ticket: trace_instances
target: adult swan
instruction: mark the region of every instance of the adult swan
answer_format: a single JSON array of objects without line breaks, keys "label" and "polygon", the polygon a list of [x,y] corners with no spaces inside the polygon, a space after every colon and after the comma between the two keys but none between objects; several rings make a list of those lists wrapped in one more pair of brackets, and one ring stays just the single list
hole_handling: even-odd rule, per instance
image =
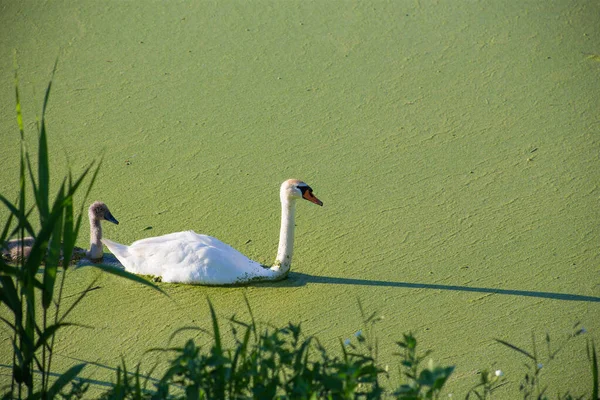
[{"label": "adult swan", "polygon": [[302,181],[290,179],[281,184],[280,195],[282,208],[280,238],[277,256],[273,267],[267,267],[248,258],[230,246],[213,237],[196,233],[192,231],[179,232],[137,241],[129,246],[122,245],[106,239],[101,240],[128,271],[137,274],[157,276],[164,282],[210,285],[229,285],[260,281],[273,281],[285,279],[290,269],[293,249],[295,222],[295,203],[297,199],[303,198],[322,207],[322,202],[314,196],[311,187]]}]

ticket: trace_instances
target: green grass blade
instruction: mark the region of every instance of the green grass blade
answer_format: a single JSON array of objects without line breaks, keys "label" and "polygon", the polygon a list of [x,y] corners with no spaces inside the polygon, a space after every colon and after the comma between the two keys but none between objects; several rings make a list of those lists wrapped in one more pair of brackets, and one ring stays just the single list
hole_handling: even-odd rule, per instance
[{"label": "green grass blade", "polygon": [[140,366],[138,363],[134,376],[135,380],[134,384],[135,390],[134,389],[135,397],[136,398],[141,399],[143,398],[142,394],[142,390],[140,380]]},{"label": "green grass blade", "polygon": [[20,385],[24,384],[25,386],[29,388],[30,394],[32,391],[33,381],[32,370],[30,365],[24,363],[22,352],[13,339],[12,343],[13,347],[13,352],[15,361],[13,365],[13,379]]},{"label": "green grass blade", "polygon": [[45,120],[45,116],[53,80],[56,70],[58,62],[58,58],[57,58],[54,65],[50,80],[46,89],[42,110],[40,126],[38,150],[38,192],[36,196],[37,200],[42,224],[49,213],[49,188],[50,174],[48,151],[47,137]]},{"label": "green grass blade", "polygon": [[97,277],[90,282],[90,283],[86,289],[80,293],[78,297],[71,305],[60,317],[59,323],[60,322],[62,322],[70,313],[83,299],[92,289],[95,285],[97,281]]},{"label": "green grass blade", "polygon": [[27,169],[32,187],[33,189],[34,195],[36,198],[36,206],[39,210],[39,205],[40,199],[38,199],[39,193],[39,189],[37,185],[37,181],[34,174],[34,169],[32,165],[31,159],[28,152],[25,153],[25,158]]},{"label": "green grass blade", "polygon": [[[18,219],[18,237],[23,238],[25,229],[26,229],[25,225],[29,223],[25,217],[26,203],[25,178],[25,163],[24,136],[23,132],[21,132],[20,160],[19,179],[19,189],[18,212],[16,215]],[[22,266],[26,263],[22,260],[18,263]],[[34,237],[33,230],[30,225],[31,235]],[[26,274],[24,267],[22,270],[22,275]],[[22,128],[22,120],[21,123],[21,130]],[[4,203],[8,206],[7,202]],[[22,279],[25,277],[23,275]]]},{"label": "green grass blade", "polygon": [[219,354],[222,354],[222,347],[220,335],[220,331],[216,314],[214,309],[210,300],[208,300],[209,308],[210,310],[212,323],[213,327],[213,331],[215,344],[215,348]]},{"label": "green grass blade", "polygon": [[[76,192],[91,169],[94,164],[94,162],[92,162],[82,173],[79,177],[75,182],[74,184],[70,184],[69,186],[69,190],[67,194],[67,196],[71,196]],[[86,193],[86,198],[91,190],[91,185],[94,183],[92,182],[96,179],[93,179],[88,188],[88,190]],[[96,176],[100,167],[100,165],[98,165],[94,174],[94,176]]]},{"label": "green grass blade", "polygon": [[28,221],[25,213],[21,213],[20,208],[17,208],[17,206],[13,205],[10,201],[0,194],[0,201],[9,209],[10,213],[16,217],[19,225],[17,226],[24,228],[30,236],[34,236],[35,232],[32,226]]},{"label": "green grass blade", "polygon": [[56,71],[58,63],[58,56],[55,61],[49,82],[49,83],[46,90],[42,109],[42,118],[45,114],[49,98],[51,88],[52,84]]},{"label": "green grass blade", "polygon": [[17,329],[16,325],[15,325],[9,320],[3,317],[0,317],[0,321],[4,322],[14,333]]},{"label": "green grass blade", "polygon": [[81,267],[93,267],[108,273],[148,286],[154,289],[167,296],[168,296],[163,290],[151,282],[137,275],[128,272],[119,268],[110,265],[102,264],[91,264],[82,265]]},{"label": "green grass blade", "polygon": [[[249,340],[251,333],[251,328],[246,326],[246,330],[244,334],[243,340],[237,345],[236,349],[232,358],[230,370],[227,378],[229,381],[233,377],[244,372],[238,372],[238,365],[240,358],[243,362],[247,357],[247,352]],[[229,386],[229,398],[235,398],[234,394],[236,387],[234,383]]]},{"label": "green grass blade", "polygon": [[[75,244],[77,236],[77,232],[73,231],[74,226],[73,203],[73,198],[70,196],[65,199],[64,216],[64,223],[62,236],[63,238],[63,243],[62,247],[63,255],[63,268],[66,270],[69,266]],[[71,187],[71,176],[69,173],[69,190]]]},{"label": "green grass blade", "polygon": [[1,243],[2,244],[6,241],[8,237],[8,233],[12,224],[12,220],[15,216],[11,213],[10,213],[0,236],[0,247],[2,246]]},{"label": "green grass blade", "polygon": [[[42,304],[45,310],[49,307],[52,302],[58,265],[60,260],[61,252],[61,244],[63,223],[62,219],[63,213],[61,206],[58,211],[59,213],[59,217],[54,227],[49,246],[48,256],[44,270],[43,279],[43,284],[44,288],[42,298]],[[57,201],[61,201],[64,194],[64,186],[63,184],[58,196]]]},{"label": "green grass blade", "polygon": [[[33,290],[27,290],[28,294],[25,297],[26,303],[25,324],[24,329],[20,326],[17,335],[19,342],[19,351],[21,354],[22,361],[21,368],[24,374],[28,376],[32,376],[33,367],[32,360],[35,360],[34,340],[35,324],[35,299]],[[26,383],[31,392],[33,385],[33,381],[31,380]]]},{"label": "green grass blade", "polygon": [[184,326],[173,331],[169,336],[168,343],[170,344],[173,340],[176,337],[183,332],[190,331],[203,332],[201,333],[208,334],[209,336],[210,332],[209,331],[203,328],[194,326]]},{"label": "green grass blade", "polygon": [[77,376],[86,365],[87,364],[83,363],[72,367],[60,376],[54,383],[50,388],[48,392],[47,398],[50,399],[56,398],[57,396],[64,387],[75,379]]},{"label": "green grass blade", "polygon": [[49,213],[49,167],[48,150],[45,125],[44,119],[42,115],[42,122],[40,132],[38,148],[38,184],[36,196],[38,203],[38,208],[42,225]]},{"label": "green grass blade", "polygon": [[256,325],[257,327],[255,320],[252,310],[251,306],[247,297],[246,293],[244,293],[244,300],[246,304],[251,320],[251,324],[250,324],[254,336],[254,340],[257,341],[258,339],[258,335],[256,329]]},{"label": "green grass blade", "polygon": [[15,322],[18,326],[22,324],[22,304],[21,304],[17,289],[14,283],[12,278],[8,276],[0,276],[0,282],[1,286],[0,297],[2,303],[10,309],[13,313],[15,317]]},{"label": "green grass blade", "polygon": [[[101,166],[101,162],[100,162],[93,173],[92,178],[89,184],[82,203],[79,214],[75,223],[75,226],[73,230],[73,234],[76,238],[80,229],[82,218],[84,214],[84,210],[87,204],[87,200],[89,196],[91,190],[94,184]],[[92,167],[94,163],[91,163],[85,170],[75,183],[76,184],[71,184],[71,178],[70,181],[70,189],[69,193],[70,195],[76,191],[86,175],[88,174]]]},{"label": "green grass blade", "polygon": [[295,357],[294,366],[295,371],[299,372],[303,370],[306,366],[305,362],[304,361],[308,356],[308,352],[310,343],[313,339],[310,337],[304,341],[301,345],[299,349],[298,349]]},{"label": "green grass blade", "polygon": [[[21,229],[18,225],[11,231],[11,233],[7,235],[7,238],[12,238],[17,237]],[[33,205],[25,215],[24,217],[24,221],[29,221],[29,218],[35,209],[35,205]],[[29,233],[29,231],[27,231],[27,235],[31,237],[33,237],[34,233]],[[24,230],[27,230],[26,226]],[[10,215],[13,216],[12,212]]]},{"label": "green grass blade", "polygon": [[[95,178],[99,170],[100,166],[98,166],[95,171],[92,180],[89,185],[80,208],[76,221],[74,221],[74,226],[72,230],[75,241],[77,237],[81,226],[82,218],[84,214],[84,211],[91,188],[94,184]],[[92,162],[85,170],[75,183],[76,184],[72,184],[71,176],[69,179],[69,188],[70,186],[69,194],[74,193],[77,189],[85,177],[89,172],[94,164]]]},{"label": "green grass blade", "polygon": [[9,265],[2,259],[0,259],[0,275],[2,275],[10,277],[16,277],[20,275],[20,269],[16,266]]},{"label": "green grass blade", "polygon": [[[15,64],[15,86],[16,106],[17,122],[19,129],[21,137],[21,140],[24,140],[24,129],[20,99],[19,90],[19,82],[17,69]],[[15,63],[16,65],[16,61],[15,59]]]},{"label": "green grass blade", "polygon": [[495,339],[498,343],[502,344],[516,351],[521,353],[527,357],[535,361],[536,361],[536,358],[528,352],[524,350],[505,341],[499,339]]},{"label": "green grass blade", "polygon": [[593,384],[592,394],[591,399],[599,399],[599,377],[598,362],[597,353],[594,342],[592,339],[591,348],[591,356]]},{"label": "green grass blade", "polygon": [[43,225],[32,247],[29,258],[27,260],[25,267],[29,279],[33,279],[39,268],[46,254],[48,247],[48,243],[54,230],[58,220],[62,218],[62,199],[57,200],[54,207],[48,218]]},{"label": "green grass blade", "polygon": [[84,325],[72,323],[59,323],[50,325],[40,332],[37,340],[34,346],[34,348],[36,351],[43,346],[47,346],[50,340],[57,332],[60,328],[69,326],[73,326],[86,327],[91,329],[93,327]]}]

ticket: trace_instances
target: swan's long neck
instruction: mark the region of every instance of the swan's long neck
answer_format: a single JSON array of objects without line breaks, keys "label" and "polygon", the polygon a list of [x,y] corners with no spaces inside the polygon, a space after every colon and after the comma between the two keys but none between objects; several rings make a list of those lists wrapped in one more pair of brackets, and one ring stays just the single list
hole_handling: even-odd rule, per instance
[{"label": "swan's long neck", "polygon": [[89,214],[90,230],[90,249],[87,255],[89,259],[99,259],[103,257],[103,249],[101,240],[102,236],[102,229],[101,225],[100,220],[91,213]]},{"label": "swan's long neck", "polygon": [[282,207],[281,220],[280,235],[278,251],[275,263],[271,269],[278,272],[284,276],[290,271],[294,241],[295,219],[295,200],[290,200],[287,196],[281,195],[281,201]]}]

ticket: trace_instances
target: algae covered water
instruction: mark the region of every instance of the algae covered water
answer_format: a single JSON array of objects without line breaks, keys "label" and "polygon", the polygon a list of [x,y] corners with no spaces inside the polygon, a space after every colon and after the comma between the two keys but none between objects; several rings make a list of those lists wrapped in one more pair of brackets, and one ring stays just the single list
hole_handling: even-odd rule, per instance
[{"label": "algae covered water", "polygon": [[[105,227],[104,236],[119,243],[190,229],[216,237],[266,265],[275,259],[279,229],[279,183],[288,178],[301,178],[311,186],[325,207],[298,204],[293,266],[288,281],[231,288],[159,284],[169,298],[136,284],[104,276],[71,318],[95,329],[69,329],[58,335],[57,364],[66,368],[80,359],[116,368],[122,357],[149,370],[157,359],[146,350],[182,340],[171,333],[185,326],[209,327],[208,297],[221,317],[246,316],[245,294],[257,320],[280,326],[292,320],[333,348],[362,328],[358,304],[385,317],[376,327],[380,359],[391,368],[390,388],[397,383],[396,340],[410,330],[439,363],[458,366],[445,391],[460,396],[478,381],[477,372],[484,368],[502,369],[511,383],[504,388],[503,398],[515,398],[524,370],[520,356],[493,341],[498,338],[529,349],[533,331],[541,341],[547,332],[558,345],[579,321],[598,343],[600,301],[598,199],[599,169],[599,4],[592,2],[432,2],[414,1],[251,2],[0,2],[0,193],[12,199],[17,191],[19,144],[14,108],[13,58],[16,49],[26,129],[33,145],[36,120],[54,61],[59,58],[47,116],[52,166],[51,183],[56,189],[69,165],[76,174],[93,160],[104,159],[91,198],[105,201],[121,225]],[[572,390],[589,388],[591,382],[584,338],[574,342],[543,372],[551,394],[572,383]],[[92,269],[72,271],[67,290],[75,296],[97,275]],[[115,371],[92,365],[85,368],[86,375],[100,382],[111,380]]]}]

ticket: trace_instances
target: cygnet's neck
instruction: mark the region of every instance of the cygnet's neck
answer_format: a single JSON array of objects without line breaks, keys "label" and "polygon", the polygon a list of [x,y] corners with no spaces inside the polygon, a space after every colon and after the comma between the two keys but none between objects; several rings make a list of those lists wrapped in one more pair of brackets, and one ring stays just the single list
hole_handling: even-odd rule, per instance
[{"label": "cygnet's neck", "polygon": [[289,199],[286,195],[281,195],[281,204],[282,208],[281,219],[280,235],[278,251],[275,263],[271,269],[278,272],[285,276],[290,269],[291,265],[294,241],[295,219],[295,205],[296,201]]},{"label": "cygnet's neck", "polygon": [[87,255],[89,259],[99,259],[103,257],[103,248],[101,240],[102,236],[102,229],[100,220],[91,212],[89,213],[90,233],[90,249]]}]

